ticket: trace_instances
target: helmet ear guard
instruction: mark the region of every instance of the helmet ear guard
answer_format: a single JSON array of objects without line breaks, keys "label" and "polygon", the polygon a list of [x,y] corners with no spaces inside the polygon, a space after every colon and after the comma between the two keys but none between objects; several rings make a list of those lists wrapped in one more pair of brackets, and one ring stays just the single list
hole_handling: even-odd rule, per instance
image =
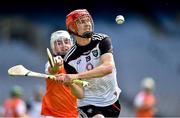
[{"label": "helmet ear guard", "polygon": [[91,16],[87,10],[85,9],[77,9],[79,10],[75,10],[69,13],[66,17],[66,25],[67,29],[71,34],[84,38],[91,38],[91,37],[93,33],[93,31],[85,32],[81,35],[79,35],[77,31],[76,20],[83,16],[88,16],[90,18],[92,26],[92,29],[94,29],[94,24]]}]

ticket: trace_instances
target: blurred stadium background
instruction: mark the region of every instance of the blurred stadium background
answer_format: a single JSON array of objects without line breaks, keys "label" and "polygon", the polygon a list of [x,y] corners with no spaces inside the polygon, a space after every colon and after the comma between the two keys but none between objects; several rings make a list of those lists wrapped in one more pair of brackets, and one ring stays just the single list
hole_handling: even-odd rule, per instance
[{"label": "blurred stadium background", "polygon": [[[118,73],[118,81],[122,91],[120,98],[122,106],[122,111],[120,116],[125,116],[127,117],[134,116],[133,105],[133,100],[140,88],[140,81],[145,77],[149,76],[153,77],[156,83],[155,94],[157,98],[157,108],[158,110],[156,116],[180,116],[180,93],[178,93],[180,80],[180,5],[177,1],[171,0],[139,0],[135,1],[121,0],[111,0],[111,2],[106,1],[84,0],[63,0],[55,2],[32,3],[24,2],[12,2],[9,5],[8,1],[0,3],[0,82],[0,105],[2,105],[3,100],[9,96],[10,87],[16,84],[22,86],[24,89],[24,99],[27,100],[32,96],[34,87],[39,85],[45,87],[45,83],[43,80],[30,78],[28,79],[21,77],[16,77],[12,79],[7,73],[8,68],[17,64],[22,64],[29,69],[40,72],[44,72],[44,65],[47,59],[46,54],[46,49],[49,45],[50,34],[54,31],[60,29],[65,29],[65,18],[68,13],[74,9],[85,8],[90,12],[94,20],[95,28],[95,32],[107,33],[112,39],[116,64]],[[125,23],[121,25],[117,25],[115,22],[115,17],[120,14],[125,17]]]}]

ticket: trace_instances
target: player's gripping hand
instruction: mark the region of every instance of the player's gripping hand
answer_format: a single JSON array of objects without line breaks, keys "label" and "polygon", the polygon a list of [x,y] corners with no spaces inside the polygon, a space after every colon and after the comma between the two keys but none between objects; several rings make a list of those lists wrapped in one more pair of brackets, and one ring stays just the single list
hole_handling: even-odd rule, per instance
[{"label": "player's gripping hand", "polygon": [[50,65],[48,69],[50,74],[57,74],[60,68],[61,69],[63,66],[63,60],[61,56],[56,56],[55,58],[54,56],[54,60],[55,64],[54,62],[54,67],[50,67]]},{"label": "player's gripping hand", "polygon": [[80,79],[78,79],[78,74],[66,74],[63,73],[55,75],[55,79],[53,79],[60,83],[67,85],[70,85],[74,83],[80,85],[84,87],[84,86],[88,86],[88,82],[86,81],[84,81]]},{"label": "player's gripping hand", "polygon": [[60,56],[56,56],[55,58],[54,56],[55,65],[59,66],[59,67],[63,66],[63,58]]}]

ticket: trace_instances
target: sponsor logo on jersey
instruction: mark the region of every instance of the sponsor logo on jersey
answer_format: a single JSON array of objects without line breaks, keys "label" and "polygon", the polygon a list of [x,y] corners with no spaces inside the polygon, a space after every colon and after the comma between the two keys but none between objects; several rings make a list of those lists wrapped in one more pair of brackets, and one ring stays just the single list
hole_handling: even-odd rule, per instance
[{"label": "sponsor logo on jersey", "polygon": [[92,64],[90,63],[89,62],[86,66],[86,68],[88,71],[93,69],[94,68]]},{"label": "sponsor logo on jersey", "polygon": [[91,59],[91,57],[89,56],[86,57],[86,62],[89,62]]},{"label": "sponsor logo on jersey", "polygon": [[81,60],[81,59],[77,61],[77,64],[80,64]]}]

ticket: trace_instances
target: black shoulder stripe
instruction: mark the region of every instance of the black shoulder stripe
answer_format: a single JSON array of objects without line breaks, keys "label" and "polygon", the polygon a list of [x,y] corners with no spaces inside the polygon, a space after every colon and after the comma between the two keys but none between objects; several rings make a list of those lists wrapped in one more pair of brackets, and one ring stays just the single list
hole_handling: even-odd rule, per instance
[{"label": "black shoulder stripe", "polygon": [[102,36],[98,34],[94,34],[92,38],[94,40],[102,40]]},{"label": "black shoulder stripe", "polygon": [[68,51],[69,52],[65,55],[64,60],[66,63],[70,55],[72,55],[72,53],[76,50],[77,46],[75,45]]},{"label": "black shoulder stripe", "polygon": [[105,37],[109,37],[107,35],[99,33],[95,33],[93,36],[93,40],[101,40],[105,38]]}]

